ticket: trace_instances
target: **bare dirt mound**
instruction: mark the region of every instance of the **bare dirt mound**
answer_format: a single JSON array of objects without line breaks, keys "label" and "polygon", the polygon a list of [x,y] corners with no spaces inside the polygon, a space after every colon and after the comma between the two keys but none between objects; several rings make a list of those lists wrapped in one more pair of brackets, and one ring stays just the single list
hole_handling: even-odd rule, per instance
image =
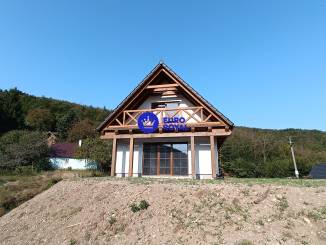
[{"label": "bare dirt mound", "polygon": [[[222,182],[218,184],[207,184],[199,182],[195,185],[191,184],[166,181],[162,183],[155,181],[148,183],[135,183],[125,180],[92,179],[64,180],[0,218],[0,244],[7,244],[326,244],[326,187],[305,187],[262,185],[228,184]],[[132,212],[130,205],[137,204],[142,200],[146,200],[151,205],[146,209],[136,212]]]}]

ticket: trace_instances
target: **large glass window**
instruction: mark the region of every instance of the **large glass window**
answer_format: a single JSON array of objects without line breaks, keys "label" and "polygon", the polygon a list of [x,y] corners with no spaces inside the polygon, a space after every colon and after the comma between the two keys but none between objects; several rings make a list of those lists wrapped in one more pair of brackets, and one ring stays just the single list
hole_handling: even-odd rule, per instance
[{"label": "large glass window", "polygon": [[160,152],[159,150],[160,168],[160,174],[165,175],[170,175],[171,171],[171,145],[169,144],[160,144],[159,146]]},{"label": "large glass window", "polygon": [[156,174],[165,175],[188,175],[188,147],[187,143],[155,143],[151,144],[145,143],[143,150],[143,175],[158,175]]},{"label": "large glass window", "polygon": [[174,175],[188,175],[188,163],[187,144],[173,144],[173,171]]},{"label": "large glass window", "polygon": [[143,174],[146,175],[156,175],[157,173],[157,160],[158,156],[157,151],[157,145],[153,144],[144,144],[143,152],[144,156],[144,162]]}]

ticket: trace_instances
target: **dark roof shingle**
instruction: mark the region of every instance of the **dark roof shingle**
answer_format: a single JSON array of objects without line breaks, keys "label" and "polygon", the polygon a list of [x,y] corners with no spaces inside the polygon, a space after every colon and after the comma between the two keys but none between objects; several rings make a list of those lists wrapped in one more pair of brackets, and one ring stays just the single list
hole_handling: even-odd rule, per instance
[{"label": "dark roof shingle", "polygon": [[53,144],[50,149],[50,157],[55,157],[70,158],[74,158],[76,153],[77,147],[78,147],[76,143],[55,143],[57,144]]}]

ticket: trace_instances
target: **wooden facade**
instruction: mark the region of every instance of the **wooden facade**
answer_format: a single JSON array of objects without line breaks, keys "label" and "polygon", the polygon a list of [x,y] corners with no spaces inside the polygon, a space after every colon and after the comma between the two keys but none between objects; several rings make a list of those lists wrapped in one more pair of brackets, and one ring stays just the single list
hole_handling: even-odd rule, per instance
[{"label": "wooden facade", "polygon": [[[217,155],[226,137],[232,133],[233,123],[202,97],[192,88],[169,68],[164,64],[160,62],[150,73],[132,92],[106,119],[98,128],[102,139],[113,139],[111,175],[116,175],[117,148],[120,148],[119,142],[123,142],[129,146],[128,176],[133,176],[134,162],[134,152],[135,142],[141,145],[152,142],[163,141],[161,148],[157,150],[153,159],[147,160],[150,162],[156,160],[157,164],[156,170],[158,175],[160,171],[166,174],[168,172],[173,175],[173,170],[182,173],[186,170],[174,163],[173,159],[183,164],[186,153],[184,149],[176,150],[172,148],[174,146],[168,144],[170,139],[174,142],[180,139],[189,139],[189,169],[191,169],[189,175],[195,178],[198,174],[195,170],[200,168],[196,164],[200,159],[196,158],[196,140],[205,138],[210,145],[211,177],[215,178],[221,175],[220,168],[220,159]],[[138,127],[139,116],[146,112],[152,112],[158,119],[158,126],[155,132],[145,133]],[[165,131],[165,118],[177,118],[182,118],[188,130],[184,131]],[[142,156],[141,172],[138,171],[138,175],[143,175],[144,171],[144,159],[147,153],[143,147],[139,147],[143,149]],[[172,159],[168,160],[166,152],[169,147],[173,150],[169,153]],[[147,167],[145,172],[153,173],[151,168]],[[170,168],[170,172],[166,170],[169,163],[171,164]],[[182,145],[175,144],[176,149]],[[181,157],[173,156],[173,152]]]}]

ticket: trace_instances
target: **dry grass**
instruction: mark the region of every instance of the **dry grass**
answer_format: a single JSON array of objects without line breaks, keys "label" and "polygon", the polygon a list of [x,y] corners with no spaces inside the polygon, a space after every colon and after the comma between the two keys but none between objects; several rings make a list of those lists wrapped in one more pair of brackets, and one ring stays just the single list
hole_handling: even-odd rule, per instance
[{"label": "dry grass", "polygon": [[56,172],[43,172],[41,173],[35,173],[31,175],[26,176],[18,175],[14,175],[0,176],[0,216],[1,216],[38,194],[49,188],[61,180],[62,180],[61,174]]},{"label": "dry grass", "polygon": [[31,171],[24,173],[19,174],[12,172],[3,172],[0,176],[0,217],[16,207],[32,198],[38,194],[46,190],[63,179],[85,178],[94,177],[101,177],[105,176],[105,173],[99,171],[93,170],[75,170],[71,171],[67,170],[56,170],[58,171],[36,172]]}]

